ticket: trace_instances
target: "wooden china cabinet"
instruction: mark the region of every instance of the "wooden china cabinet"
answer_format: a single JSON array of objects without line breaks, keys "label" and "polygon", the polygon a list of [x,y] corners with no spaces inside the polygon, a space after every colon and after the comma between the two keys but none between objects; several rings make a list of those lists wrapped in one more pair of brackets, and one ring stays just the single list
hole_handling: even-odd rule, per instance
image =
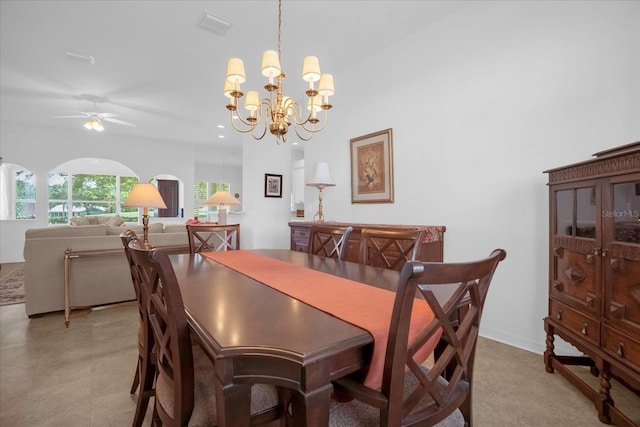
[{"label": "wooden china cabinet", "polygon": [[[544,359],[547,372],[558,371],[595,403],[600,421],[618,425],[637,426],[638,420],[631,420],[615,404],[610,393],[613,377],[640,397],[640,141],[594,154],[594,159],[544,171],[548,174],[550,216],[549,295],[549,313],[544,322],[547,337]],[[558,336],[576,347],[584,355],[579,357],[555,355],[554,336]],[[570,365],[590,366],[591,374],[598,376],[598,389],[591,387]]]}]

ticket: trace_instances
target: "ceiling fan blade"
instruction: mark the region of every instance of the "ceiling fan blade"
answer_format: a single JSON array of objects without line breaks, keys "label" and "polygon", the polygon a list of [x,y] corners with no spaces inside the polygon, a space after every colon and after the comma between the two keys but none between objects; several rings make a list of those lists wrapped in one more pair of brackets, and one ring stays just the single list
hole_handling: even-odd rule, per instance
[{"label": "ceiling fan blade", "polygon": [[115,118],[120,117],[120,115],[116,113],[97,113],[98,116],[102,118]]},{"label": "ceiling fan blade", "polygon": [[52,116],[49,118],[55,119],[72,118],[86,118],[89,116],[83,115],[71,115],[67,116]]},{"label": "ceiling fan blade", "polygon": [[137,125],[128,122],[113,118],[103,116],[103,118],[105,121],[123,125],[128,126],[134,127]]}]

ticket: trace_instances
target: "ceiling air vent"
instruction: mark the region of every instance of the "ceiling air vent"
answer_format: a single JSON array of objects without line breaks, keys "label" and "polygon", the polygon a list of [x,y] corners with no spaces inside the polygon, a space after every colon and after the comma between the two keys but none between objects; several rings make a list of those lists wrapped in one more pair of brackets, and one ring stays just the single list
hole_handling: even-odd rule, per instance
[{"label": "ceiling air vent", "polygon": [[205,12],[199,24],[199,27],[212,32],[220,35],[224,35],[230,27],[230,23],[221,18],[215,16]]}]

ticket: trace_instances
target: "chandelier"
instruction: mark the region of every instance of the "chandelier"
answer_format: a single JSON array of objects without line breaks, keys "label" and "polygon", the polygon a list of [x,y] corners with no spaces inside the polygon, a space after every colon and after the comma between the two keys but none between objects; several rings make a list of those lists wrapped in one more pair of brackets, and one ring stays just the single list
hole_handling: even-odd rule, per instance
[{"label": "chandelier", "polygon": [[[267,129],[275,136],[277,143],[285,142],[290,126],[302,141],[309,141],[316,132],[321,131],[326,126],[329,109],[333,107],[329,102],[329,96],[334,94],[333,76],[329,74],[321,74],[318,58],[314,56],[304,57],[302,77],[309,85],[305,92],[306,100],[303,105],[291,97],[283,95],[283,82],[285,75],[280,65],[282,0],[279,0],[278,15],[278,51],[268,50],[263,53],[261,70],[263,76],[268,77],[268,82],[264,87],[269,95],[261,100],[257,91],[248,91],[244,101],[244,107],[248,114],[243,118],[238,109],[243,94],[240,85],[246,81],[243,61],[238,58],[231,58],[228,62],[224,88],[224,95],[229,98],[229,104],[225,107],[231,112],[231,123],[236,132],[249,133],[258,141],[266,135]],[[241,124],[236,125],[233,117],[237,117]],[[318,113],[324,116],[321,125]],[[316,90],[314,82],[319,82]]]}]

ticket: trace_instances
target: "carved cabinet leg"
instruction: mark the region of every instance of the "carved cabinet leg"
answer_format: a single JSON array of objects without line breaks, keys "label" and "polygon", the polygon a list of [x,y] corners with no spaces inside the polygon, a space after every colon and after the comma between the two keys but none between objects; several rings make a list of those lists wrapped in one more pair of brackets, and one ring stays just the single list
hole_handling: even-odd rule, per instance
[{"label": "carved cabinet leg", "polygon": [[544,360],[546,372],[550,373],[554,373],[554,369],[553,367],[552,360],[555,356],[554,351],[554,344],[553,327],[545,323],[546,335],[546,350],[544,353]]},{"label": "carved cabinet leg", "polygon": [[615,405],[610,395],[611,383],[610,367],[603,361],[597,360],[597,366],[600,371],[599,382],[599,395],[596,401],[596,405],[598,412],[598,416],[600,421],[607,424],[611,423],[611,418],[609,412],[609,407]]}]

